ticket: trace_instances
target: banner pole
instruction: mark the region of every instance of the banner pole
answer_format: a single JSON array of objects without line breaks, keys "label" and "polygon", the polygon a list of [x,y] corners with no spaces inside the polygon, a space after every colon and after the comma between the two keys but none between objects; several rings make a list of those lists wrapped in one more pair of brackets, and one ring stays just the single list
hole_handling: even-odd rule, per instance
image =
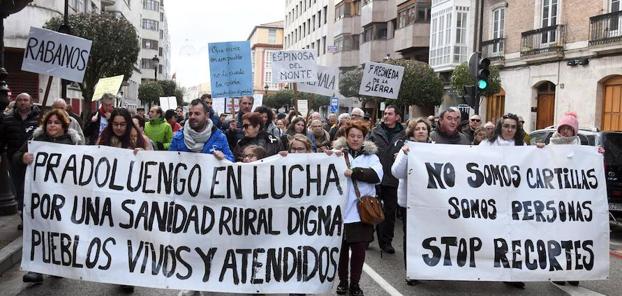
[{"label": "banner pole", "polygon": [[53,76],[49,76],[44,97],[42,104],[42,107],[45,107],[47,105],[47,101],[48,99],[51,86],[53,78]]}]

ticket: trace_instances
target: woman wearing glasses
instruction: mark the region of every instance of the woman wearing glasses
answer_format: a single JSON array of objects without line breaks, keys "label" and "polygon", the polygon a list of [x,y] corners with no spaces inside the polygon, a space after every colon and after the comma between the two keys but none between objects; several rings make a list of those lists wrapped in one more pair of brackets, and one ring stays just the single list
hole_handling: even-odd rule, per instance
[{"label": "woman wearing glasses", "polygon": [[483,141],[478,145],[483,146],[524,146],[524,132],[520,124],[518,116],[512,113],[508,113],[498,120],[495,129],[494,133],[491,137]]},{"label": "woman wearing glasses", "polygon": [[280,140],[272,135],[267,133],[262,127],[261,115],[256,112],[250,112],[242,115],[242,125],[244,136],[237,144],[233,151],[237,161],[243,161],[243,153],[246,146],[255,145],[263,147],[266,151],[266,157],[268,157],[276,154],[281,150],[282,146]]}]

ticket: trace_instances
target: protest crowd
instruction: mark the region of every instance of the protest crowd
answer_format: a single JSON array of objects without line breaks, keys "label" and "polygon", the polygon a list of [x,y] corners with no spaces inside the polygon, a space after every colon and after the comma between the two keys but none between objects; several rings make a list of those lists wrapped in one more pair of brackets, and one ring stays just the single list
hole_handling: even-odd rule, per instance
[{"label": "protest crowd", "polygon": [[[24,178],[26,166],[33,162],[33,154],[28,152],[28,140],[73,145],[100,145],[133,150],[136,155],[144,150],[159,150],[211,154],[218,160],[249,163],[273,156],[282,157],[298,153],[320,153],[344,155],[349,167],[343,173],[348,179],[348,201],[343,213],[344,230],[338,266],[337,295],[364,295],[359,285],[366,253],[374,240],[383,254],[390,255],[396,253],[393,246],[395,223],[401,223],[404,230],[404,269],[406,265],[406,202],[408,162],[407,155],[413,153],[405,143],[410,142],[463,145],[498,146],[520,146],[530,144],[520,116],[508,113],[496,122],[483,123],[479,114],[465,118],[457,108],[449,108],[434,116],[405,120],[398,107],[391,105],[385,107],[381,120],[374,122],[375,118],[356,107],[348,113],[320,115],[317,111],[304,116],[294,110],[282,114],[266,106],[257,106],[253,109],[253,96],[239,97],[239,112],[232,114],[217,114],[212,107],[211,95],[205,95],[192,101],[185,110],[181,105],[174,110],[164,110],[159,106],[152,106],[146,114],[142,108],[133,113],[126,109],[114,107],[114,97],[106,93],[99,101],[99,108],[83,120],[61,99],[56,100],[52,106],[43,108],[33,104],[30,94],[22,93],[3,112],[0,127],[0,149],[8,154],[12,187],[21,210],[24,197]],[[357,208],[357,195],[378,196],[383,206],[385,221],[375,226],[362,223]],[[569,112],[561,119],[550,143],[578,145],[578,121],[575,113]],[[44,278],[41,273],[29,272],[23,276],[24,282],[42,282]],[[505,282],[509,286],[521,288],[525,286],[523,282]],[[413,286],[419,281],[409,278],[406,283]],[[132,292],[133,286],[122,286],[123,291]],[[568,282],[575,286],[579,282]]]}]

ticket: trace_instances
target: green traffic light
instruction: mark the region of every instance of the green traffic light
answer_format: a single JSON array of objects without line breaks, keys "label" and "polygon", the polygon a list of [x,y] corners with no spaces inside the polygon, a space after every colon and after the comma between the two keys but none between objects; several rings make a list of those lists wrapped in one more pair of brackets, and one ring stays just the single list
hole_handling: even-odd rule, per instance
[{"label": "green traffic light", "polygon": [[488,82],[485,80],[481,79],[479,80],[478,81],[478,88],[481,90],[483,90],[487,89],[488,85]]}]

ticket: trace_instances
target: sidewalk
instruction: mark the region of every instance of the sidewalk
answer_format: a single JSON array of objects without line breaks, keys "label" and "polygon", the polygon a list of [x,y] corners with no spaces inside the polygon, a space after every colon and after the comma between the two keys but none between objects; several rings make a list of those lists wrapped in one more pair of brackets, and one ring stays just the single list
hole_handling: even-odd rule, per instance
[{"label": "sidewalk", "polygon": [[0,216],[0,274],[1,274],[10,269],[14,265],[21,261],[22,241],[22,231],[17,229],[17,225],[21,222],[19,216],[17,215],[4,216]]}]

